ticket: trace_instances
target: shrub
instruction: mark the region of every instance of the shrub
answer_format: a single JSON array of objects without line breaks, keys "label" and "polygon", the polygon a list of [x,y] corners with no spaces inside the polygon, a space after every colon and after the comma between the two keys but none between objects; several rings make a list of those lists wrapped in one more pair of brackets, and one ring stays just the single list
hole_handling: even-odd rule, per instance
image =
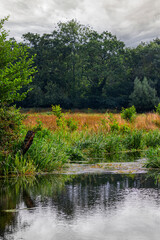
[{"label": "shrub", "polygon": [[132,121],[135,119],[136,115],[136,110],[134,106],[133,106],[129,108],[124,109],[126,108],[122,108],[121,115],[122,118],[126,120],[131,122]]},{"label": "shrub", "polygon": [[120,132],[123,133],[130,133],[131,131],[130,127],[126,124],[124,124],[120,126]]},{"label": "shrub", "polygon": [[78,126],[78,122],[75,120],[71,118],[70,119],[66,119],[67,126],[71,132],[72,131],[73,131],[77,130]]},{"label": "shrub", "polygon": [[158,106],[155,106],[156,110],[156,114],[157,112],[160,116],[160,104],[159,102]]},{"label": "shrub", "polygon": [[69,130],[72,131],[77,130],[78,126],[78,125],[77,121],[73,120],[72,118],[68,119],[65,119],[63,116],[62,111],[62,107],[61,109],[60,105],[53,106],[52,104],[52,110],[53,114],[57,117],[56,122],[58,127],[65,129],[66,129],[67,126]]},{"label": "shrub", "polygon": [[17,141],[19,141],[22,134],[21,135],[20,129],[22,125],[22,122],[25,117],[25,116],[20,114],[19,109],[16,109],[15,106],[13,107],[6,107],[0,108],[0,148],[0,152],[4,152],[5,154],[5,151],[10,152],[14,151],[13,150],[13,148]]},{"label": "shrub", "polygon": [[117,121],[115,120],[111,123],[109,123],[109,124],[111,131],[112,132],[121,130],[120,129],[120,127]]},{"label": "shrub", "polygon": [[63,117],[62,108],[61,109],[60,105],[55,105],[54,107],[52,104],[52,111],[54,115],[58,118],[62,118]]},{"label": "shrub", "polygon": [[62,117],[63,118],[57,118],[56,120],[57,126],[61,129],[66,129],[66,125],[67,127],[66,123],[66,119]]}]

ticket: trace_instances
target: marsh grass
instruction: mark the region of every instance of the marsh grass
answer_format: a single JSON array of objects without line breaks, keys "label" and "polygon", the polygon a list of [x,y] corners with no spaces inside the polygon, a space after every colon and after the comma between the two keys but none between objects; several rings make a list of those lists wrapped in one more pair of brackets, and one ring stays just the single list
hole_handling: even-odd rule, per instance
[{"label": "marsh grass", "polygon": [[159,169],[160,167],[160,148],[155,148],[157,149],[151,148],[149,148],[145,155],[147,159],[147,161],[145,165],[145,167],[150,168]]},{"label": "marsh grass", "polygon": [[[98,127],[97,129],[90,127],[81,129],[81,127],[74,131],[72,131],[64,126],[64,128],[56,128],[54,132],[47,129],[45,129],[37,134],[34,143],[32,147],[28,152],[28,154],[32,154],[34,161],[39,168],[44,170],[44,172],[47,168],[54,169],[55,162],[60,165],[68,161],[71,162],[96,161],[100,161],[97,159],[101,159],[101,161],[107,161],[110,157],[119,153],[122,157],[122,151],[124,156],[124,152],[131,152],[140,151],[146,149],[151,146],[157,146],[160,141],[160,132],[157,130],[150,130],[149,132],[144,130],[132,129],[131,124],[124,122],[124,120],[120,121],[119,120],[120,115],[107,115],[106,119],[100,119]],[[111,119],[114,127],[110,127]],[[92,116],[90,114],[89,118]]]},{"label": "marsh grass", "polygon": [[[146,130],[146,131],[159,129],[160,123],[160,117],[157,113],[137,114],[136,119],[132,122],[128,122],[121,117],[121,114],[114,114],[102,113],[104,114],[96,113],[92,114],[80,113],[64,113],[64,118],[68,119],[72,119],[78,122],[78,126],[77,130],[81,131],[81,130],[85,129],[92,130],[96,132],[101,130],[102,129],[109,132],[111,128],[109,124],[113,124],[115,120],[116,121],[120,127],[125,125],[129,127],[131,129]],[[28,116],[24,121],[25,126],[31,128],[36,125],[38,119],[43,123],[44,127],[54,131],[57,129],[56,118],[52,113],[53,112],[49,112],[52,114],[44,113],[34,113],[28,114]]]},{"label": "marsh grass", "polygon": [[[14,142],[12,152],[5,154],[0,154],[0,173],[4,175],[13,174],[22,175],[29,174],[33,174],[37,172],[50,172],[56,170],[61,170],[65,163],[73,162],[82,163],[88,163],[120,161],[133,161],[139,158],[143,155],[142,152],[150,148],[157,148],[160,143],[160,133],[155,121],[160,121],[160,116],[157,114],[142,114],[137,116],[134,122],[128,122],[121,118],[121,114],[78,114],[64,113],[63,116],[62,123],[61,127],[57,126],[56,120],[56,116],[52,115],[48,115],[44,114],[29,114],[27,118],[24,121],[25,127],[22,127],[20,137],[17,141]],[[32,145],[25,155],[23,156],[21,152],[21,149],[26,132],[32,129],[36,131],[35,137]],[[154,158],[154,155],[149,154]],[[154,160],[158,162],[160,160]]]}]

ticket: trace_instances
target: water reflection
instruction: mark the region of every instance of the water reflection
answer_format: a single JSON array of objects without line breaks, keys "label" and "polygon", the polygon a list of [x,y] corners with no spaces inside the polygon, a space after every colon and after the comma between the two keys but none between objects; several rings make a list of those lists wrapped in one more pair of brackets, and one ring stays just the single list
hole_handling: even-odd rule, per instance
[{"label": "water reflection", "polygon": [[30,239],[63,240],[75,239],[73,240],[104,239],[121,239],[125,240],[130,239],[159,239],[160,233],[159,225],[160,223],[160,199],[158,183],[151,177],[146,179],[146,175],[142,174],[136,175],[118,175],[114,174],[98,175],[88,175],[71,176],[63,175],[55,176],[57,175],[39,176],[34,178],[30,178],[0,180],[0,236],[4,239]]}]

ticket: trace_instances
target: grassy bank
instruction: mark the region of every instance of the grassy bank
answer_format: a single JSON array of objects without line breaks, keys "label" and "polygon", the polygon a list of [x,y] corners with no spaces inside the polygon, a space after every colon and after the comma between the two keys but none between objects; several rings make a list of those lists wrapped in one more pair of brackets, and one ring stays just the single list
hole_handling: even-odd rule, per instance
[{"label": "grassy bank", "polygon": [[[138,115],[134,121],[127,121],[123,119],[120,114],[75,114],[65,113],[62,117],[58,118],[51,113],[35,114],[28,114],[27,118],[23,121],[24,125],[25,126],[21,127],[19,138],[14,142],[12,150],[6,154],[0,154],[0,162],[1,166],[0,171],[0,175],[17,174],[33,174],[36,172],[50,172],[56,169],[60,170],[64,165],[64,164],[69,162],[86,163],[109,162],[118,162],[131,161],[143,157],[147,157],[149,159],[147,165],[149,167],[160,167],[160,151],[157,150],[160,144],[160,133],[159,129],[160,121],[160,116],[157,114],[144,114]],[[23,157],[21,149],[27,130],[36,130],[33,144]],[[154,157],[154,153],[156,153],[156,158]],[[152,163],[156,161],[156,165]]]},{"label": "grassy bank", "polygon": [[[134,119],[130,120],[123,118],[122,114],[114,114],[110,113],[100,114],[92,113],[88,114],[84,113],[62,113],[60,108],[54,108],[52,112],[40,113],[28,113],[19,129],[18,137],[15,137],[10,143],[11,148],[7,146],[8,151],[1,149],[0,158],[0,174],[3,175],[13,174],[11,175],[28,174],[33,174],[36,172],[50,172],[58,169],[59,170],[63,167],[65,163],[86,163],[109,162],[118,162],[133,161],[138,158],[147,157],[148,161],[147,166],[159,168],[160,166],[160,152],[158,148],[160,144],[160,133],[159,129],[160,123],[160,116],[155,113],[141,114],[137,115]],[[33,143],[25,155],[22,154],[22,147],[25,136],[28,130],[36,131]]]}]

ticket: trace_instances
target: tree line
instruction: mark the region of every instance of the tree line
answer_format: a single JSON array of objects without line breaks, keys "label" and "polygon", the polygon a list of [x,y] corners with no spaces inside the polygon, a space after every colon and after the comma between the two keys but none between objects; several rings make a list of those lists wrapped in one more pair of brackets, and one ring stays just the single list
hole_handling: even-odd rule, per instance
[{"label": "tree line", "polygon": [[59,22],[53,32],[41,35],[33,33],[28,33],[23,35],[23,39],[21,44],[28,47],[29,55],[31,56],[36,55],[33,65],[37,67],[37,71],[32,82],[22,90],[33,89],[28,94],[26,99],[19,104],[23,107],[48,107],[59,104],[64,108],[94,108],[119,109],[133,105],[136,107],[137,111],[150,111],[159,103],[160,93],[160,39],[156,39],[148,43],[140,43],[137,47],[131,48],[126,47],[124,43],[117,39],[118,38],[107,31],[99,33],[88,26],[84,26],[74,19],[65,23]]}]

